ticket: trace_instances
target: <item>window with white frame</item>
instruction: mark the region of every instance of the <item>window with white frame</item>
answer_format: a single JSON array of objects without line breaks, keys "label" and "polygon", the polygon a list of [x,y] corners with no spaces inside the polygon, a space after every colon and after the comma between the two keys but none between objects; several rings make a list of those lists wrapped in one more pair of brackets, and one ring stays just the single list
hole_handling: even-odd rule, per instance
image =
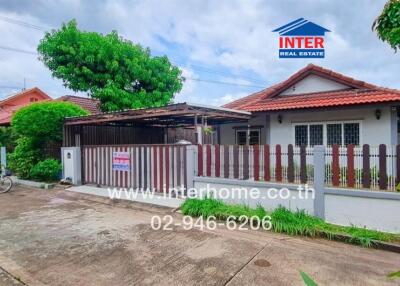
[{"label": "window with white frame", "polygon": [[246,145],[247,139],[247,131],[245,130],[237,130],[236,133],[236,144],[239,145]]},{"label": "window with white frame", "polygon": [[305,145],[311,146],[320,145],[326,145],[330,146],[336,144],[344,146],[351,144],[360,145],[360,122],[328,122],[326,123],[302,123],[294,125],[294,140],[296,146]]},{"label": "window with white frame", "polygon": [[236,144],[239,145],[255,145],[260,144],[260,130],[258,129],[252,129],[248,130],[236,130]]}]

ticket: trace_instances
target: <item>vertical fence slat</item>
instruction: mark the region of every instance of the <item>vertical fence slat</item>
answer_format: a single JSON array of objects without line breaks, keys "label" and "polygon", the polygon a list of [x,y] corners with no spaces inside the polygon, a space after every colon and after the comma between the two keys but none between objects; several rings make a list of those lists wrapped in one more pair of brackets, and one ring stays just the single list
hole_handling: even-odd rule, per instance
[{"label": "vertical fence slat", "polygon": [[215,177],[220,177],[220,147],[217,143],[217,145],[215,145],[215,150],[214,148],[215,152]]},{"label": "vertical fence slat", "polygon": [[266,181],[270,181],[270,174],[271,176],[270,169],[270,150],[269,145],[264,145],[264,180]]},{"label": "vertical fence slat", "polygon": [[370,149],[368,144],[364,144],[362,148],[362,159],[363,163],[362,176],[362,186],[365,188],[370,188],[371,184],[371,180],[370,163]]},{"label": "vertical fence slat", "polygon": [[229,178],[229,168],[230,164],[229,157],[229,145],[225,145],[224,148],[224,176],[225,178]]},{"label": "vertical fence slat", "polygon": [[166,180],[165,181],[166,188],[165,188],[167,193],[169,193],[169,187],[170,179],[169,177],[170,169],[169,146],[165,146],[165,167],[166,165],[165,171],[166,177],[165,175]]},{"label": "vertical fence slat", "polygon": [[207,177],[211,177],[211,145],[206,145],[206,175]]},{"label": "vertical fence slat", "polygon": [[382,144],[380,145],[379,146],[379,188],[382,190],[386,190],[387,188],[387,167],[386,160],[387,162],[386,153],[386,145]]},{"label": "vertical fence slat", "polygon": [[203,147],[200,143],[198,146],[198,176],[203,176]]},{"label": "vertical fence slat", "polygon": [[254,145],[253,154],[254,158],[253,162],[254,170],[254,179],[255,181],[259,181],[259,167],[260,163],[259,152],[259,145]]},{"label": "vertical fence slat", "polygon": [[332,146],[332,182],[333,186],[339,186],[340,184],[340,174],[339,155],[339,145],[336,144]]},{"label": "vertical fence slat", "polygon": [[248,145],[244,145],[243,148],[243,179],[245,180],[249,179],[249,149]]},{"label": "vertical fence slat", "polygon": [[290,144],[288,146],[288,155],[287,153],[288,159],[288,164],[287,175],[287,179],[289,183],[293,183],[294,181],[294,162],[293,158],[294,154],[293,146],[294,145]]},{"label": "vertical fence slat", "polygon": [[276,152],[275,157],[276,155],[275,173],[275,177],[276,181],[281,182],[282,180],[282,172],[281,153],[281,147],[278,143],[278,145],[276,145]]},{"label": "vertical fence slat", "polygon": [[239,178],[239,147],[238,145],[234,145],[233,148],[233,167],[234,178],[237,179]]},{"label": "vertical fence slat", "polygon": [[397,186],[400,182],[400,145],[397,145],[396,148],[396,184],[395,189]]},{"label": "vertical fence slat", "polygon": [[347,186],[353,188],[355,185],[355,178],[354,159],[354,146],[353,144],[349,144],[348,146],[347,144]]},{"label": "vertical fence slat", "polygon": [[306,156],[306,147],[307,146],[303,145],[301,146],[300,147],[300,182],[303,184],[307,183],[307,173]]}]

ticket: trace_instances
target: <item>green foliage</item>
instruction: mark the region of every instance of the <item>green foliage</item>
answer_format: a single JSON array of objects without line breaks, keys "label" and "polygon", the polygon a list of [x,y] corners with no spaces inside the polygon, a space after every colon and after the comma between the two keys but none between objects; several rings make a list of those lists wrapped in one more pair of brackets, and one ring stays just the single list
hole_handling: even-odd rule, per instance
[{"label": "green foliage", "polygon": [[306,214],[304,210],[293,212],[283,207],[279,207],[273,211],[271,215],[273,228],[277,232],[282,233],[286,233],[290,235],[296,235],[309,236],[313,237],[317,236],[321,228],[324,223],[324,221],[318,218]]},{"label": "green foliage", "polygon": [[56,181],[60,178],[59,177],[61,170],[61,164],[58,160],[52,159],[47,159],[37,163],[31,170],[30,173],[30,177],[35,180],[47,182],[51,182]]},{"label": "green foliage", "polygon": [[11,123],[15,133],[21,136],[34,138],[36,140],[41,142],[54,141],[62,141],[62,127],[64,118],[70,116],[86,115],[88,112],[77,105],[67,102],[38,102],[40,103],[35,103],[22,108],[16,112],[12,118],[12,122]]},{"label": "green foliage", "polygon": [[77,27],[77,23],[73,20],[62,25],[61,29],[48,32],[40,42],[38,49],[40,58],[51,71],[53,76],[63,80],[64,85],[75,91],[89,92],[91,96],[100,100],[102,111],[109,111],[132,108],[151,107],[161,106],[170,102],[175,93],[181,91],[183,79],[181,75],[181,71],[170,63],[167,57],[152,57],[149,50],[122,38],[114,31],[107,35],[91,32],[80,31]]},{"label": "green foliage", "polygon": [[254,209],[244,205],[230,205],[214,199],[207,198],[205,199],[188,199],[182,204],[181,209],[184,215],[209,217],[214,216],[218,219],[225,220],[231,215],[237,217],[244,215],[248,217],[257,216],[261,219],[267,215],[271,216],[272,228],[275,232],[284,233],[291,235],[296,235],[314,237],[325,237],[331,239],[339,238],[339,236],[348,236],[351,237],[345,241],[365,247],[371,247],[377,241],[400,242],[400,236],[395,234],[386,233],[352,226],[347,227],[330,224],[316,217],[309,215],[302,210],[293,212],[283,207],[279,207],[270,213],[266,212],[264,208],[260,206]]},{"label": "green foliage", "polygon": [[304,282],[307,286],[318,286],[314,280],[304,272],[302,271],[300,271],[301,276]]},{"label": "green foliage", "polygon": [[10,152],[15,148],[15,143],[16,137],[14,133],[12,132],[12,128],[10,127],[0,127],[0,146],[2,146],[6,147],[7,151]]},{"label": "green foliage", "polygon": [[203,200],[197,199],[190,199],[185,201],[181,207],[182,212],[186,215],[197,217],[202,216],[206,218],[210,216],[214,216],[218,219],[224,220],[225,219],[232,215],[238,218],[243,215],[249,218],[253,216],[257,216],[261,219],[266,216],[266,211],[260,205],[256,208],[251,208],[245,205],[229,205],[225,204],[221,201],[214,199],[208,198]]},{"label": "green foliage", "polygon": [[386,276],[389,278],[395,279],[396,278],[400,278],[400,271],[397,271],[395,272],[390,273]]},{"label": "green foliage", "polygon": [[8,159],[8,167],[14,172],[22,179],[28,179],[30,175],[30,172],[34,165],[38,162],[41,155],[38,147],[38,143],[34,139],[26,137],[22,137],[17,140],[17,145],[13,153],[9,154]]},{"label": "green foliage", "polygon": [[376,30],[379,38],[383,41],[385,41],[390,44],[390,45],[396,52],[400,45],[400,0],[391,0],[386,3],[381,14],[374,22],[372,28]]}]

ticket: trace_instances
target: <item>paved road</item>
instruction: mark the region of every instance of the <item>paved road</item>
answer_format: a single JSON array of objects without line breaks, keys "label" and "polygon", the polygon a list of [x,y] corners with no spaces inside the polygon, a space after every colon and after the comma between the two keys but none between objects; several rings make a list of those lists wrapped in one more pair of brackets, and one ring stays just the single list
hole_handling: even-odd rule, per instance
[{"label": "paved road", "polygon": [[[171,214],[171,210],[140,204],[114,202],[105,199],[58,190],[46,191],[18,187],[11,193],[0,195],[0,267],[27,285],[210,285],[303,285],[299,274],[300,270],[305,271],[321,285],[399,285],[400,281],[386,278],[387,273],[400,270],[400,255],[393,253],[368,249],[329,241],[294,238],[263,231],[230,231],[222,227],[214,231],[186,230],[175,226],[172,231],[155,231],[150,228],[151,216]],[[19,285],[12,278],[0,271],[0,286]],[[179,214],[172,214],[177,222],[182,218]]]}]

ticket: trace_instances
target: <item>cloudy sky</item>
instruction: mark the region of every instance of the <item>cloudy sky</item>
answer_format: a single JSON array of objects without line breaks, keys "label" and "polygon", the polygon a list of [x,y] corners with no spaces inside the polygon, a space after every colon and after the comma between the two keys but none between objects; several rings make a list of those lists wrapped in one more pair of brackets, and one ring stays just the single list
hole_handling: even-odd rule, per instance
[{"label": "cloudy sky", "polygon": [[[301,1],[287,0],[272,1],[242,0],[205,0],[155,1],[150,0],[124,1],[112,0],[94,1],[75,0],[45,1],[0,0],[0,96],[4,97],[22,87],[25,79],[27,89],[36,85],[53,97],[75,93],[64,88],[61,81],[51,77],[50,73],[38,59],[35,53],[39,41],[44,35],[43,31],[58,27],[63,23],[75,18],[81,29],[106,33],[116,30],[125,38],[149,47],[154,55],[167,55],[173,63],[180,66],[186,79],[182,92],[175,97],[176,102],[193,102],[219,105],[259,90],[284,79],[310,62],[374,84],[400,89],[400,52],[396,54],[371,31],[372,22],[380,12],[387,0],[305,0]],[[326,59],[278,59],[278,36],[271,30],[301,17],[305,18],[331,30],[325,39]]]}]

